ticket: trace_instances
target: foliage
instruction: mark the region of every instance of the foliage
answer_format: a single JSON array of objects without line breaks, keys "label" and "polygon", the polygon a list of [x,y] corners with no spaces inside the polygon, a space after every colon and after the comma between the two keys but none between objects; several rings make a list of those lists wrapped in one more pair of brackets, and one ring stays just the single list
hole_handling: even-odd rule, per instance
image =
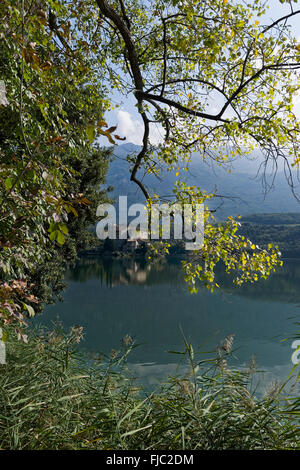
[{"label": "foliage", "polygon": [[182,359],[188,359],[187,375],[171,378],[162,388],[147,395],[142,395],[131,379],[125,364],[128,354],[134,346],[130,337],[126,336],[119,351],[113,351],[110,358],[104,359],[88,369],[84,357],[77,352],[75,346],[82,336],[82,330],[76,326],[65,336],[59,328],[49,332],[43,331],[31,336],[29,343],[17,342],[10,334],[6,366],[2,365],[0,380],[0,449],[48,449],[135,449],[148,450],[199,449],[208,450],[299,449],[299,428],[295,420],[299,411],[298,405],[291,400],[291,406],[284,403],[280,387],[274,387],[261,397],[256,396],[253,389],[253,363],[248,369],[236,371],[230,369],[225,362],[233,342],[231,337],[226,338],[215,357],[210,360],[198,360],[192,346],[185,341],[185,351],[181,352]]},{"label": "foliage", "polygon": [[91,150],[78,147],[78,151],[80,151],[80,158],[75,159],[65,154],[64,159],[69,167],[75,169],[77,175],[69,186],[69,191],[74,194],[79,194],[85,197],[89,203],[85,205],[81,204],[76,207],[77,215],[71,214],[68,218],[68,232],[63,245],[53,244],[49,250],[50,255],[46,261],[35,266],[33,270],[27,272],[26,274],[30,279],[33,286],[32,290],[34,295],[39,299],[39,303],[35,309],[36,312],[42,310],[44,303],[53,303],[60,294],[61,290],[66,286],[63,280],[66,266],[74,262],[79,252],[94,246],[100,242],[96,239],[93,228],[95,219],[96,209],[100,203],[109,201],[106,194],[100,187],[105,182],[105,178],[110,156],[110,152],[94,146]]},{"label": "foliage", "polygon": [[[289,1],[276,21],[264,25],[265,5],[258,0],[249,5],[223,0],[206,0],[202,2],[190,0],[154,0],[146,4],[138,0],[97,0],[93,2],[54,0],[4,0],[0,5],[1,26],[0,80],[1,84],[0,121],[1,164],[0,227],[2,294],[0,313],[2,322],[23,321],[24,315],[31,311],[39,299],[27,292],[32,289],[30,272],[36,280],[39,276],[39,267],[53,257],[53,245],[63,246],[70,236],[71,220],[89,205],[85,187],[80,187],[80,174],[99,152],[92,145],[97,137],[104,136],[113,144],[127,137],[116,135],[116,126],[110,126],[104,119],[105,111],[113,108],[110,92],[117,88],[118,93],[133,94],[144,129],[142,149],[130,158],[130,180],[136,183],[150,204],[153,197],[143,183],[140,173],[148,172],[159,176],[161,162],[175,172],[179,179],[173,191],[176,202],[188,201],[204,203],[218,194],[206,194],[200,188],[187,186],[180,180],[179,163],[183,161],[187,168],[191,153],[197,149],[203,159],[215,159],[220,165],[225,164],[229,156],[241,156],[257,149],[262,151],[266,161],[284,159],[289,182],[293,188],[290,167],[298,163],[299,127],[293,108],[293,99],[299,88],[298,77],[300,47],[286,23],[300,14]],[[228,273],[234,271],[237,284],[268,276],[280,262],[276,249],[261,249],[237,234],[238,222],[231,219],[218,227],[207,209],[206,240],[203,248],[185,267],[190,290],[195,292],[195,281],[199,279],[212,290],[215,286],[214,267],[220,261],[225,262]],[[150,142],[150,132],[154,124],[162,127],[166,135],[155,153]],[[77,240],[69,250],[74,252]],[[43,286],[48,282],[45,273]]]},{"label": "foliage", "polygon": [[[38,304],[51,298],[52,292],[57,293],[61,287],[64,264],[75,257],[77,250],[87,245],[87,229],[92,222],[97,205],[105,198],[99,187],[104,181],[108,163],[108,154],[93,145],[88,130],[91,120],[100,122],[107,106],[98,77],[94,73],[92,60],[84,46],[84,34],[89,34],[87,23],[79,35],[78,18],[74,11],[70,12],[65,2],[39,1],[29,2],[5,1],[1,4],[1,31],[0,76],[3,96],[0,105],[1,133],[0,137],[1,173],[0,213],[1,251],[0,267],[2,280],[0,316],[3,323],[15,320],[22,323],[28,312],[33,315]],[[71,24],[76,30],[79,36],[70,37]],[[56,14],[64,24],[56,24]]]},{"label": "foliage", "polygon": [[[202,188],[180,187],[179,167],[183,160],[187,167],[193,151],[198,151],[202,159],[213,159],[224,166],[230,157],[239,157],[259,149],[265,157],[263,168],[272,160],[276,164],[280,158],[285,162],[288,179],[293,189],[292,165],[298,164],[299,124],[293,109],[293,99],[299,88],[298,76],[300,47],[287,24],[288,20],[299,15],[300,10],[294,9],[293,2],[287,2],[288,6],[276,20],[265,24],[266,3],[258,0],[251,3],[208,0],[201,2],[190,0],[155,0],[146,4],[138,1],[117,1],[97,0],[101,20],[105,26],[99,44],[107,50],[107,65],[112,86],[125,94],[133,92],[144,129],[142,149],[130,156],[131,180],[138,185],[150,204],[159,200],[159,196],[151,194],[144,181],[143,172],[160,176],[162,166],[174,171],[179,180],[174,190],[175,203],[186,199],[201,203],[218,194],[204,195]],[[215,286],[214,271],[215,264],[222,261],[227,265],[227,272],[235,271],[237,284],[266,277],[280,263],[277,249],[262,250],[257,247],[251,251],[253,243],[237,235],[237,222],[230,220],[216,229],[211,217],[207,217],[204,249],[185,265],[187,281],[194,292],[195,280],[199,279],[212,290]],[[164,129],[164,137],[157,152],[150,143],[150,132],[155,124]]]}]

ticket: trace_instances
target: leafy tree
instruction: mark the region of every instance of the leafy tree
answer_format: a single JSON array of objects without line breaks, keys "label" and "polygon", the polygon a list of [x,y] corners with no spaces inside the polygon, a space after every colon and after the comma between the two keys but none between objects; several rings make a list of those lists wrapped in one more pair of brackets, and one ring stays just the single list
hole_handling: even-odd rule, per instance
[{"label": "leafy tree", "polygon": [[[162,165],[178,172],[178,162],[184,160],[187,168],[191,153],[197,149],[203,159],[214,159],[221,165],[234,156],[241,157],[255,149],[261,149],[266,161],[284,159],[289,182],[292,186],[291,164],[298,164],[298,146],[299,125],[293,110],[293,98],[299,87],[298,75],[300,48],[286,22],[300,14],[292,1],[279,1],[287,4],[289,11],[268,24],[263,24],[265,9],[264,2],[256,0],[250,4],[225,0],[153,0],[147,3],[137,0],[69,0],[4,0],[0,5],[2,46],[0,55],[1,93],[0,111],[1,169],[0,220],[1,269],[4,282],[0,285],[2,321],[22,320],[25,310],[32,314],[32,304],[37,300],[32,293],[29,274],[53,255],[53,243],[63,245],[68,237],[73,217],[82,209],[84,213],[89,202],[80,186],[79,173],[96,152],[92,145],[98,135],[105,135],[111,144],[122,138],[115,134],[116,126],[109,127],[103,119],[105,111],[113,107],[109,94],[114,88],[127,95],[133,93],[144,128],[142,150],[132,158],[130,179],[137,184],[150,204],[160,198],[150,193],[143,183],[140,173],[147,171],[159,175]],[[219,261],[224,261],[228,273],[235,272],[234,281],[238,284],[267,276],[280,262],[277,249],[262,250],[237,232],[240,223],[231,218],[224,224],[216,224],[211,213],[206,210],[206,234],[204,246],[184,265],[190,289],[195,292],[197,278],[211,289],[215,287],[214,268]],[[185,186],[178,173],[178,181],[174,189],[175,202],[204,202],[217,194],[207,194],[199,188]],[[148,139],[153,124],[160,124],[165,130],[165,140],[155,150]]]},{"label": "leafy tree", "polygon": [[[68,215],[67,227],[68,231],[63,244],[51,243],[50,253],[47,257],[46,261],[35,266],[34,270],[26,273],[28,277],[33,285],[33,293],[39,300],[39,305],[35,307],[35,311],[42,311],[44,303],[51,303],[55,301],[56,297],[60,297],[61,290],[65,287],[64,277],[64,273],[66,266],[75,261],[77,257],[78,252],[95,246],[98,242],[95,236],[93,228],[96,209],[99,204],[108,201],[105,191],[99,189],[100,185],[105,183],[105,178],[110,156],[110,152],[99,148],[97,146],[92,149],[85,149],[78,147],[81,151],[80,158],[76,159],[71,157],[67,165],[76,170],[77,176],[69,186],[70,192],[84,196],[89,203],[85,205],[81,204],[76,207],[76,216],[72,213]],[[67,159],[67,154],[63,159]]]},{"label": "leafy tree", "polygon": [[[159,176],[162,163],[172,170],[179,172],[178,162],[182,159],[187,165],[192,152],[198,150],[203,159],[215,159],[221,166],[231,157],[240,157],[258,148],[265,157],[265,166],[271,159],[276,166],[279,159],[284,159],[289,182],[293,188],[291,165],[298,164],[299,126],[293,108],[293,99],[299,87],[298,75],[300,47],[287,24],[290,18],[299,17],[300,10],[295,10],[293,1],[279,2],[288,4],[289,11],[268,24],[261,22],[266,11],[265,2],[256,0],[250,4],[225,0],[155,0],[146,3],[136,0],[96,0],[102,25],[97,44],[106,51],[106,62],[111,84],[126,94],[131,93],[136,97],[136,105],[144,126],[143,144],[140,152],[133,158],[130,178],[138,185],[150,204],[154,199],[139,176],[144,169]],[[276,250],[270,246],[268,251],[260,249],[249,240],[237,234],[239,223],[230,218],[225,224],[216,225],[211,215],[206,211],[206,227],[204,248],[185,264],[186,278],[192,291],[196,290],[195,282],[198,278],[210,288],[214,287],[214,266],[221,260],[225,263],[227,272],[235,272],[235,282],[255,281],[260,277],[267,277],[280,261]],[[188,187],[179,181],[174,190],[176,202],[203,202],[216,194],[206,195],[200,188]],[[164,141],[159,146],[158,153],[154,152],[149,140],[150,130],[154,123],[161,125],[165,131]]]},{"label": "leafy tree", "polygon": [[[1,90],[0,116],[1,126],[0,142],[1,146],[0,241],[0,268],[3,281],[0,286],[0,316],[4,324],[16,320],[22,323],[26,314],[33,315],[37,304],[60,290],[63,264],[75,258],[78,249],[82,249],[88,242],[88,226],[93,222],[97,204],[107,198],[99,188],[104,181],[108,163],[108,153],[93,145],[95,135],[90,132],[90,123],[99,122],[103,128],[103,114],[107,105],[92,66],[92,62],[81,47],[83,32],[73,45],[74,50],[70,47],[69,27],[73,20],[64,2],[38,1],[34,2],[4,1],[0,5],[1,19],[1,37],[0,68]],[[66,21],[66,26],[59,31],[55,15]],[[110,132],[102,131],[111,138]]]}]

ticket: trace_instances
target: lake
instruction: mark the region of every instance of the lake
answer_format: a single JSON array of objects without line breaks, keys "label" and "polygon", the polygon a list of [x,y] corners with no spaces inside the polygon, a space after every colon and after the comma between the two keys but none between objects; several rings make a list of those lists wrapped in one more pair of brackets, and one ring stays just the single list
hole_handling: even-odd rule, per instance
[{"label": "lake", "polygon": [[64,301],[47,307],[42,315],[35,322],[48,325],[58,319],[68,328],[74,325],[84,326],[84,339],[80,346],[91,352],[108,353],[113,349],[118,349],[121,339],[128,333],[140,345],[130,355],[130,366],[137,378],[147,386],[153,387],[170,374],[175,374],[179,356],[167,351],[182,351],[184,347],[181,329],[195,349],[203,352],[214,351],[227,335],[234,334],[234,354],[229,362],[235,367],[243,367],[248,364],[252,356],[256,356],[258,368],[265,370],[265,380],[287,377],[291,369],[292,340],[281,342],[299,329],[295,324],[299,319],[300,289],[300,260],[285,260],[284,265],[268,279],[255,284],[235,288],[228,277],[221,270],[218,274],[222,287],[213,293],[201,288],[197,294],[189,294],[184,281],[180,259],[174,257],[165,262],[150,264],[138,259],[79,259],[75,267],[66,272],[67,287],[64,293]]}]

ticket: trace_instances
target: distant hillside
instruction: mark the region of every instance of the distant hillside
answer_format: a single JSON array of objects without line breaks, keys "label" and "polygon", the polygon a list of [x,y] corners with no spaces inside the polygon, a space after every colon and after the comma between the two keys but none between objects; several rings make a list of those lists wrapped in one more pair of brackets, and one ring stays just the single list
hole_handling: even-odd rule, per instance
[{"label": "distant hillside", "polygon": [[242,217],[242,222],[247,222],[256,224],[267,225],[291,225],[300,224],[300,212],[295,213],[271,213],[253,214],[247,215]]},{"label": "distant hillside", "polygon": [[254,243],[266,248],[269,243],[272,243],[278,246],[284,257],[293,258],[300,258],[300,213],[274,214],[254,214],[247,216],[241,218],[242,225],[240,229],[240,233],[246,236]]},{"label": "distant hillside", "polygon": [[[241,158],[231,163],[231,171],[229,175],[224,168],[220,168],[216,163],[205,163],[196,153],[192,158],[188,172],[181,171],[180,176],[190,185],[198,185],[209,192],[217,190],[218,194],[226,197],[222,199],[217,197],[209,206],[213,209],[217,209],[216,215],[221,220],[230,215],[238,215],[261,214],[266,224],[268,219],[264,214],[271,213],[300,213],[300,205],[291,192],[283,172],[278,173],[275,180],[275,187],[264,198],[262,183],[256,175],[261,158],[257,153],[247,157]],[[140,148],[134,144],[128,143],[114,147],[114,159],[110,166],[107,179],[107,184],[115,187],[111,195],[116,198],[120,195],[127,195],[129,204],[143,201],[143,196],[136,184],[129,181],[129,164],[126,159],[127,155],[137,153]],[[140,171],[144,183],[150,191],[154,191],[164,196],[170,196],[176,179],[175,173],[165,171],[159,180],[152,175],[145,175]]]}]

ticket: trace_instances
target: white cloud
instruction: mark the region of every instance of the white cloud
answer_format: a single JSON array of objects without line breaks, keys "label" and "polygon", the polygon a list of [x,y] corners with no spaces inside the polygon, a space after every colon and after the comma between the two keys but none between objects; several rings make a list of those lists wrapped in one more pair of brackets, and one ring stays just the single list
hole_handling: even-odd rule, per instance
[{"label": "white cloud", "polygon": [[143,131],[143,127],[142,122],[136,119],[133,119],[130,113],[126,111],[119,110],[117,113],[118,125],[118,132],[121,137],[126,137],[127,141],[137,145],[141,145],[142,141]]},{"label": "white cloud", "polygon": [[[118,127],[118,134],[122,137],[126,137],[126,141],[137,145],[141,145],[144,131],[144,127],[141,119],[135,119],[129,112],[122,110],[117,111]],[[163,130],[161,126],[151,125],[150,130],[150,140],[153,145],[158,144],[163,138]]]}]

